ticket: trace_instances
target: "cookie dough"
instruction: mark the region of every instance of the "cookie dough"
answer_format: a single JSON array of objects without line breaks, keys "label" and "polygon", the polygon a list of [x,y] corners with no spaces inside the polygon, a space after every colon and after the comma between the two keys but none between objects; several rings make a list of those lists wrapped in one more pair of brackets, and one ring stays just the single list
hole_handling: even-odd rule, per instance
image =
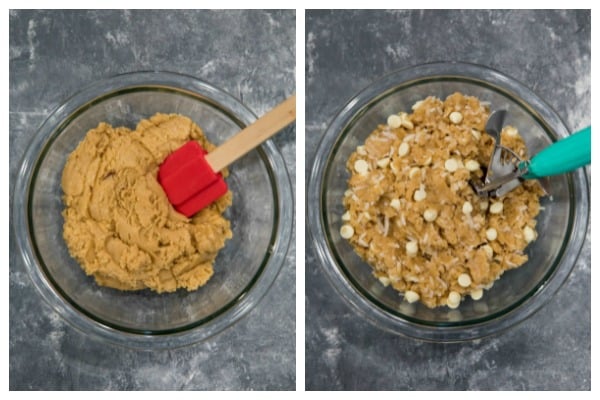
[{"label": "cookie dough", "polygon": [[[545,194],[537,181],[528,181],[500,199],[485,199],[478,196],[468,182],[473,178],[483,176],[481,166],[487,166],[494,147],[493,139],[483,131],[489,115],[489,109],[476,98],[455,93],[443,101],[433,96],[414,104],[412,114],[402,113],[390,116],[385,124],[379,125],[348,159],[347,167],[351,174],[343,201],[346,209],[340,229],[341,236],[349,240],[358,255],[373,267],[375,275],[383,285],[392,285],[409,302],[420,301],[429,307],[446,306],[455,309],[468,294],[476,301],[506,270],[519,267],[528,260],[524,248],[537,237],[535,218],[540,211],[539,197]],[[506,126],[501,133],[501,143],[515,151],[522,158],[527,158],[525,143],[515,128]]]},{"label": "cookie dough", "polygon": [[189,140],[196,140],[209,152],[216,146],[208,142],[201,129],[189,118],[179,115],[156,114],[147,120],[142,120],[134,130],[102,123],[88,132],[84,139],[69,156],[63,171],[62,182],[64,205],[64,237],[70,253],[80,264],[86,273],[93,276],[99,285],[125,290],[136,290],[148,288],[157,292],[172,292],[179,288],[194,290],[206,283],[213,274],[213,264],[218,252],[232,236],[229,222],[222,214],[232,203],[231,191],[190,219],[174,211],[156,178],[158,167],[167,156]]}]

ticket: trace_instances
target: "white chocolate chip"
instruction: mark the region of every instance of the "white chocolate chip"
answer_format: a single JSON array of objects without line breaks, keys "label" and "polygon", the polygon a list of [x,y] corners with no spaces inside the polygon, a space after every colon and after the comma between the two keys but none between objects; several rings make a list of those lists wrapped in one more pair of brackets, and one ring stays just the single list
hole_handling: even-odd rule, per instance
[{"label": "white chocolate chip", "polygon": [[415,241],[411,241],[406,243],[406,249],[407,255],[413,257],[417,255],[418,251],[418,243]]},{"label": "white chocolate chip", "polygon": [[354,230],[352,226],[348,224],[343,224],[340,230],[340,234],[342,238],[346,239],[350,239],[354,234]]},{"label": "white chocolate chip", "polygon": [[399,146],[398,150],[398,154],[400,157],[404,157],[405,156],[409,153],[410,149],[410,147],[408,143],[404,142]]},{"label": "white chocolate chip", "polygon": [[461,295],[458,292],[452,291],[448,294],[447,303],[448,307],[454,309],[458,307],[460,303],[461,299]]},{"label": "white chocolate chip", "polygon": [[369,164],[364,160],[360,159],[355,161],[354,166],[355,171],[360,174],[363,175],[369,172]]},{"label": "white chocolate chip", "polygon": [[484,211],[487,210],[489,203],[487,200],[484,200],[479,203],[480,209],[480,210]]},{"label": "white chocolate chip", "polygon": [[454,124],[458,124],[462,122],[463,118],[463,116],[460,112],[456,111],[453,111],[449,116],[450,121]]},{"label": "white chocolate chip", "polygon": [[417,174],[421,172],[421,169],[418,167],[412,167],[409,172],[409,178],[412,178]]},{"label": "white chocolate chip", "polygon": [[390,115],[387,119],[387,124],[392,128],[397,128],[401,126],[402,120],[400,116],[393,114],[395,115]]},{"label": "white chocolate chip", "polygon": [[466,169],[472,172],[476,171],[480,169],[480,164],[475,160],[467,160],[465,164]]},{"label": "white chocolate chip", "polygon": [[412,303],[413,303],[419,300],[420,299],[420,295],[418,293],[411,290],[409,290],[404,293],[404,298],[407,302]]},{"label": "white chocolate chip", "polygon": [[408,114],[404,113],[400,113],[399,115],[401,119],[401,125],[405,128],[410,130],[414,128],[414,126],[412,122],[408,117]]},{"label": "white chocolate chip", "polygon": [[481,247],[484,251],[485,252],[488,259],[490,260],[492,259],[494,254],[493,249],[491,246],[486,244],[487,245],[485,245]]},{"label": "white chocolate chip", "polygon": [[518,132],[516,128],[512,127],[507,127],[505,130],[506,135],[510,137],[516,137],[518,134]]},{"label": "white chocolate chip", "polygon": [[352,195],[353,193],[354,192],[350,189],[346,190],[344,193],[344,197],[348,197]]},{"label": "white chocolate chip", "polygon": [[438,215],[437,211],[434,209],[428,209],[424,211],[423,216],[424,218],[427,222],[431,222],[435,221]]},{"label": "white chocolate chip", "polygon": [[483,289],[474,289],[470,294],[471,298],[474,300],[479,300],[482,298],[483,294]]},{"label": "white chocolate chip", "polygon": [[462,209],[463,214],[470,214],[473,210],[472,204],[469,202],[467,201],[463,204]]},{"label": "white chocolate chip", "polygon": [[490,228],[486,230],[486,238],[490,241],[492,241],[496,239],[497,237],[497,232],[495,228]]},{"label": "white chocolate chip", "polygon": [[458,283],[461,287],[465,287],[465,288],[470,286],[472,281],[470,276],[468,274],[464,273],[462,274],[460,274],[457,279]]},{"label": "white chocolate chip", "polygon": [[479,131],[475,129],[471,129],[471,133],[474,138],[478,141],[481,139],[481,133]]},{"label": "white chocolate chip", "polygon": [[453,303],[455,303],[460,302],[461,298],[460,294],[459,293],[455,291],[451,291],[448,296],[448,299]]},{"label": "white chocolate chip", "polygon": [[368,154],[367,153],[365,148],[362,144],[361,146],[357,146],[356,150],[357,154],[364,156]]},{"label": "white chocolate chip", "polygon": [[380,159],[377,162],[377,166],[381,167],[379,168],[384,168],[388,166],[390,162],[390,159],[387,157]]},{"label": "white chocolate chip", "polygon": [[414,111],[420,107],[424,102],[424,100],[420,100],[416,102],[411,106],[413,107],[411,107],[413,111]]},{"label": "white chocolate chip", "polygon": [[452,158],[447,160],[446,160],[444,165],[446,170],[449,172],[455,172],[458,168],[459,166],[457,160],[456,160]]},{"label": "white chocolate chip", "polygon": [[390,279],[382,276],[383,277],[379,277],[378,279],[383,286],[387,287],[389,285],[390,281]]},{"label": "white chocolate chip", "polygon": [[347,211],[342,215],[341,219],[344,221],[350,221],[351,217],[349,211]]},{"label": "white chocolate chip", "polygon": [[523,230],[524,237],[528,244],[529,243],[536,239],[536,236],[535,232],[531,227],[527,226],[526,226]]},{"label": "white chocolate chip", "polygon": [[422,201],[426,199],[427,195],[426,191],[423,189],[419,189],[415,191],[413,197],[414,201],[418,202]]},{"label": "white chocolate chip", "polygon": [[399,212],[401,204],[399,199],[395,198],[390,201],[390,206]]},{"label": "white chocolate chip", "polygon": [[503,209],[503,203],[501,202],[496,202],[492,204],[491,205],[489,209],[490,213],[494,214],[498,214],[502,213]]}]

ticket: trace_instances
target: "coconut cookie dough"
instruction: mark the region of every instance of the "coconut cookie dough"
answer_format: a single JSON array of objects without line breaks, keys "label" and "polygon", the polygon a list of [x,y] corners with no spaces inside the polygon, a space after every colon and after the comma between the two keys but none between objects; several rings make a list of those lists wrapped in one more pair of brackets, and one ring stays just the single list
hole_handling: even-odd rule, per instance
[{"label": "coconut cookie dough", "polygon": [[[358,255],[373,267],[375,275],[383,285],[391,285],[402,293],[407,302],[420,301],[429,307],[446,306],[456,309],[467,294],[477,301],[506,270],[518,267],[527,261],[526,246],[536,238],[535,219],[540,210],[539,199],[544,193],[537,181],[528,181],[501,198],[488,200],[478,196],[469,184],[471,178],[484,176],[480,166],[487,166],[495,141],[483,131],[490,111],[476,98],[456,93],[444,100],[429,97],[415,104],[412,114],[402,113],[390,116],[386,124],[379,125],[348,159],[347,168],[351,173],[344,199],[346,211],[342,217],[341,236],[349,240]],[[527,157],[525,143],[514,127],[504,127],[500,142],[513,150],[523,158]]]},{"label": "coconut cookie dough", "polygon": [[206,283],[213,274],[213,264],[218,252],[232,235],[229,222],[222,214],[232,201],[231,191],[190,219],[174,211],[156,178],[158,167],[169,154],[190,140],[196,140],[209,152],[216,146],[208,142],[200,128],[188,118],[180,115],[157,114],[147,120],[142,120],[133,131],[123,127],[114,128],[106,123],[100,123],[97,128],[90,130],[84,139],[70,155],[63,170],[62,183],[64,194],[64,237],[71,255],[79,262],[86,273],[94,276],[97,284],[123,290],[151,289],[157,292],[170,292],[180,288],[194,290]]}]

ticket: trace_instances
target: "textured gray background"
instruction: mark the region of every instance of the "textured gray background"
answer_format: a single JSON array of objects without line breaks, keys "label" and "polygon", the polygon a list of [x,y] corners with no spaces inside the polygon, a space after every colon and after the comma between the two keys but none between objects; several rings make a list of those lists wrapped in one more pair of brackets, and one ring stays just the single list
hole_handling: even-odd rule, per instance
[{"label": "textured gray background", "polygon": [[[392,70],[426,62],[448,60],[473,62],[490,66],[518,79],[550,103],[572,130],[590,125],[590,12],[464,11],[366,11],[306,11],[306,174],[307,178],[316,147],[328,123],[351,96],[377,78]],[[501,336],[464,344],[427,344],[386,333],[368,323],[347,306],[327,281],[314,252],[307,229],[306,262],[306,381],[307,389],[456,389],[582,389],[590,389],[590,241],[588,232],[582,254],[566,284],[546,307],[524,323]]]},{"label": "textured gray background", "polygon": [[[215,84],[240,99],[259,116],[295,91],[295,11],[201,12],[146,12],[132,11],[62,12],[10,11],[10,192],[13,187],[18,166],[25,149],[37,128],[55,107],[87,83],[119,73],[141,70],[166,70],[189,74]],[[269,389],[294,390],[295,383],[295,238],[282,270],[270,292],[248,316],[226,331],[203,343],[178,350],[146,352],[124,350],[92,340],[70,327],[43,302],[26,274],[10,230],[10,389]],[[274,139],[286,161],[292,182],[295,182],[295,128],[288,128]]]}]

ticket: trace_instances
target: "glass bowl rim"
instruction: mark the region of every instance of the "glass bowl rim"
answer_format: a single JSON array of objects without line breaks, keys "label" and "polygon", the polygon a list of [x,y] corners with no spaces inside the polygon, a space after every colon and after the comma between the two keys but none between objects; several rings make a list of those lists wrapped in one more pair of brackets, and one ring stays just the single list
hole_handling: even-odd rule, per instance
[{"label": "glass bowl rim", "polygon": [[[35,253],[29,220],[30,189],[37,164],[46,147],[62,130],[62,125],[70,120],[73,115],[85,109],[99,99],[105,99],[123,91],[148,89],[157,90],[163,89],[192,97],[216,107],[241,127],[256,121],[256,115],[244,104],[220,88],[193,76],[167,71],[140,71],[115,75],[92,82],[71,96],[53,110],[37,130],[23,154],[17,176],[13,196],[12,223],[18,248],[30,279],[45,302],[69,324],[82,332],[127,348],[152,349],[181,347],[207,339],[236,323],[258,304],[272,286],[282,267],[288,252],[294,226],[285,222],[293,220],[294,204],[291,183],[285,162],[273,140],[265,141],[258,150],[273,184],[273,199],[276,206],[273,233],[262,265],[244,291],[224,307],[208,317],[199,325],[191,323],[179,328],[152,333],[122,330],[100,322],[77,309],[59,294],[43,271]],[[19,203],[20,198],[25,204]]]},{"label": "glass bowl rim", "polygon": [[589,184],[584,170],[580,169],[570,174],[571,198],[577,187],[582,192],[581,201],[571,207],[572,221],[571,236],[567,235],[564,253],[554,271],[546,275],[546,279],[530,297],[517,307],[494,319],[467,325],[457,326],[452,323],[434,326],[422,324],[393,315],[366,298],[354,285],[344,271],[345,267],[339,265],[329,243],[323,208],[326,172],[338,141],[349,126],[365,112],[371,103],[377,103],[398,87],[429,80],[461,80],[493,86],[503,94],[529,109],[531,115],[545,126],[551,127],[560,139],[569,134],[569,130],[555,111],[543,100],[519,81],[489,67],[471,63],[457,62],[431,62],[393,71],[375,80],[352,96],[334,116],[317,146],[308,183],[307,198],[307,213],[309,229],[317,258],[328,280],[342,298],[371,323],[389,332],[425,341],[440,342],[456,342],[477,339],[499,333],[524,321],[544,306],[565,282],[574,266],[581,250],[589,222]]}]

